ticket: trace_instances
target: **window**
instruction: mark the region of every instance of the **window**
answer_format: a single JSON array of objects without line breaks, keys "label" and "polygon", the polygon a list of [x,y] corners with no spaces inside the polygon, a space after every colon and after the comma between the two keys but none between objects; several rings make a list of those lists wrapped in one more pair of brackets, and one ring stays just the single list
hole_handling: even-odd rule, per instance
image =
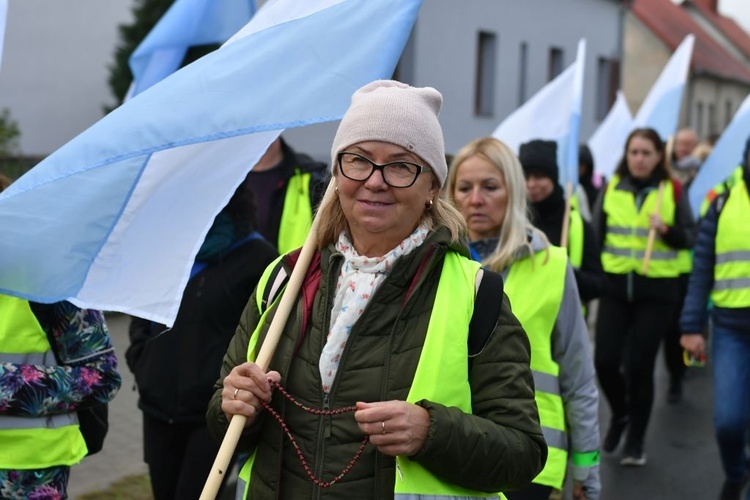
[{"label": "window", "polygon": [[696,102],[696,112],[695,125],[694,127],[696,131],[698,136],[701,137],[704,135],[703,116],[703,102]]},{"label": "window", "polygon": [[619,85],[619,61],[615,59],[610,59],[599,56],[597,66],[597,83],[596,106],[596,120],[601,121],[605,118],[611,107],[615,102]]},{"label": "window", "polygon": [[708,136],[712,136],[712,135],[716,134],[717,129],[716,125],[716,106],[713,104],[708,104]]},{"label": "window", "polygon": [[725,127],[728,126],[731,121],[733,117],[733,106],[731,100],[727,99],[725,102]]},{"label": "window", "polygon": [[494,109],[495,79],[495,68],[497,49],[497,45],[496,36],[492,33],[484,32],[480,32],[478,38],[478,49],[477,70],[475,86],[475,114],[482,116],[492,116]]},{"label": "window", "polygon": [[554,48],[550,48],[549,54],[548,67],[548,81],[551,81],[563,71],[563,49],[552,47]]},{"label": "window", "polygon": [[526,100],[527,77],[528,59],[528,46],[526,42],[521,42],[519,49],[519,82],[518,105],[522,105]]}]

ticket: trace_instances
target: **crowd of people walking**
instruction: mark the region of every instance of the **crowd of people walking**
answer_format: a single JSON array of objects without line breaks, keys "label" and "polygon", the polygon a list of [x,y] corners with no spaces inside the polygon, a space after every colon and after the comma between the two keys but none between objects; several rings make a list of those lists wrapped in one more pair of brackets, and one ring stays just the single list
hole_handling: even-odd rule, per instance
[{"label": "crowd of people walking", "polygon": [[[547,500],[569,487],[575,500],[601,498],[600,453],[618,454],[622,467],[646,467],[657,355],[662,344],[670,381],[665,397],[672,405],[682,400],[685,366],[702,362],[711,351],[714,382],[714,423],[725,479],[719,499],[739,499],[748,479],[747,438],[750,402],[750,139],[733,174],[710,193],[696,222],[686,193],[706,153],[692,130],[677,131],[673,146],[648,127],[631,131],[612,179],[597,178],[589,148],[579,149],[580,187],[568,200],[560,183],[557,142],[538,138],[522,143],[517,154],[497,138],[481,137],[466,144],[447,162],[439,114],[443,98],[437,90],[390,81],[375,81],[356,91],[332,143],[330,165],[314,161],[278,138],[215,219],[197,255],[172,328],[133,316],[125,361],[135,376],[143,420],[144,453],[155,499],[198,498],[232,417],[247,419],[238,445],[238,498],[388,498],[441,497],[481,498],[502,495],[511,500]],[[111,401],[121,382],[102,312],[77,308],[68,302],[46,305],[0,295],[0,497],[65,498],[69,468],[89,452],[77,425],[76,412]],[[279,342],[267,367],[256,363],[265,344]],[[599,427],[599,388],[612,416]],[[288,319],[278,306],[286,293],[294,294]],[[598,301],[594,333],[587,327],[592,301]],[[279,339],[270,339],[274,321],[282,322]]]}]

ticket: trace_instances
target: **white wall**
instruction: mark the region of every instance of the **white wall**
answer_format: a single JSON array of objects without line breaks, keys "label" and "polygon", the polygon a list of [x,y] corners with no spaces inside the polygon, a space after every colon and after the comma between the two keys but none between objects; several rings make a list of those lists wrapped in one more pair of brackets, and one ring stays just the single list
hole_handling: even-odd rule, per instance
[{"label": "white wall", "polygon": [[57,149],[101,118],[105,106],[115,104],[107,83],[108,68],[114,61],[114,52],[118,39],[117,24],[131,22],[132,0],[10,0],[8,12],[2,66],[0,70],[0,109],[9,108],[21,131],[20,151],[26,155],[46,155]]}]

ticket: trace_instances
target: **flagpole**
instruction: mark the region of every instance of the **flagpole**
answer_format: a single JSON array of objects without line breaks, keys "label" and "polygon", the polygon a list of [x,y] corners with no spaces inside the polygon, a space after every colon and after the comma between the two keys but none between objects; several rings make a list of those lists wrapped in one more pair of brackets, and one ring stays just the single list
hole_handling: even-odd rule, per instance
[{"label": "flagpole", "polygon": [[[647,245],[641,272],[642,275],[646,275],[648,270],[656,234],[656,228],[651,227],[649,230]],[[658,214],[660,211],[665,183],[667,181],[660,181],[655,207],[654,214]]]},{"label": "flagpole", "polygon": [[562,229],[561,233],[560,248],[567,249],[568,236],[571,210],[571,202],[573,194],[573,187],[572,182],[568,181],[566,184],[566,197],[563,221]]},{"label": "flagpole", "polygon": [[[296,300],[304,278],[315,251],[319,222],[317,213],[303,246],[299,257],[293,269],[288,283],[256,360],[256,364],[266,373],[289,315]],[[232,416],[226,433],[200,497],[200,500],[214,500],[218,492],[247,420],[246,416],[237,414]],[[324,200],[334,195],[334,180],[331,179],[324,196]]]}]

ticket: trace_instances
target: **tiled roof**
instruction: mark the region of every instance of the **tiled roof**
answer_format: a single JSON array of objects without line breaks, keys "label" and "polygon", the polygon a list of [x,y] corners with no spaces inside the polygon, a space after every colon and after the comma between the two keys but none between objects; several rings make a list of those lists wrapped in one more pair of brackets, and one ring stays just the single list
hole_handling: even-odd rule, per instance
[{"label": "tiled roof", "polygon": [[670,50],[674,51],[682,40],[691,32],[696,37],[691,67],[695,73],[706,73],[720,77],[743,82],[750,83],[750,70],[747,65],[736,59],[698,25],[686,10],[668,0],[633,0],[632,5],[632,13],[651,30]]},{"label": "tiled roof", "polygon": [[690,3],[700,11],[703,16],[707,19],[718,29],[748,58],[750,58],[750,35],[731,18],[718,14],[699,1],[695,1]]}]

